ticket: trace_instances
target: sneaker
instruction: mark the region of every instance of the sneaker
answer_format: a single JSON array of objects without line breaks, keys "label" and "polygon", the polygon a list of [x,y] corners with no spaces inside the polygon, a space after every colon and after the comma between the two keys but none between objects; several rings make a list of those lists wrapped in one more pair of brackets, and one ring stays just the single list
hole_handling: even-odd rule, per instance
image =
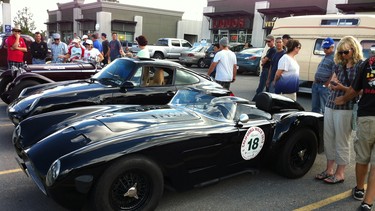
[{"label": "sneaker", "polygon": [[372,209],[372,205],[370,205],[366,203],[362,202],[360,206],[360,210],[363,211],[371,211]]},{"label": "sneaker", "polygon": [[360,201],[363,201],[365,192],[364,193],[364,189],[357,189],[357,187],[355,187],[354,189],[353,187],[352,194],[353,198]]}]

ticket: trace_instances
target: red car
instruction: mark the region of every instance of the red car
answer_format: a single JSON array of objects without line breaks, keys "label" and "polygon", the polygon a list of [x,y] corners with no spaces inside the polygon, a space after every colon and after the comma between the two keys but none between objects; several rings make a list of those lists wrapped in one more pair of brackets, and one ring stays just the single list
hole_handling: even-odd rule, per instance
[{"label": "red car", "polygon": [[[8,69],[7,54],[6,39],[12,34],[0,34],[0,56],[1,54],[0,61],[0,68],[3,69]],[[22,34],[21,36],[25,41],[28,49],[30,49],[30,47],[31,43],[35,41],[34,38],[28,35]],[[31,53],[29,50],[28,52],[24,54],[24,61],[28,62],[26,63],[28,64],[32,64],[32,58]]]}]

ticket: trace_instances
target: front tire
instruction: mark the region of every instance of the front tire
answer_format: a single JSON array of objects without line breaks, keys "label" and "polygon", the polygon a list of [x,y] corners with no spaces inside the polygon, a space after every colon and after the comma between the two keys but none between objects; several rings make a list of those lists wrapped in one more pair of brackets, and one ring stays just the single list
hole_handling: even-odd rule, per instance
[{"label": "front tire", "polygon": [[30,80],[24,80],[26,81],[22,81],[11,90],[9,94],[7,102],[8,101],[10,103],[16,99],[22,91],[24,89],[32,86],[39,85],[40,83],[36,81]]},{"label": "front tire", "polygon": [[304,128],[299,130],[292,134],[288,140],[287,139],[285,145],[283,148],[279,158],[278,169],[280,174],[288,178],[298,178],[303,176],[309,171],[313,164],[315,160],[317,153],[318,144],[317,143],[317,138],[315,134],[311,129]]},{"label": "front tire", "polygon": [[130,156],[119,160],[110,166],[103,174],[100,178],[92,194],[91,202],[96,210],[154,210],[156,207],[163,193],[164,184],[162,171],[160,169],[157,164],[145,157],[141,156]]},{"label": "front tire", "polygon": [[156,54],[155,52],[153,57],[156,59],[164,59],[164,57],[162,53],[158,52],[156,52]]}]

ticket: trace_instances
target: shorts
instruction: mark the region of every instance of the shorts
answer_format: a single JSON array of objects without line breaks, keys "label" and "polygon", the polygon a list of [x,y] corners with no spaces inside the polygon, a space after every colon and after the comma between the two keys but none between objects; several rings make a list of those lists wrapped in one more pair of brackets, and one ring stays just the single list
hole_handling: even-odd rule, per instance
[{"label": "shorts", "polygon": [[356,162],[360,164],[369,164],[367,163],[375,164],[375,129],[374,131],[375,125],[375,116],[365,116],[361,117],[358,117],[357,134],[357,138],[354,143],[354,149],[356,153]]}]

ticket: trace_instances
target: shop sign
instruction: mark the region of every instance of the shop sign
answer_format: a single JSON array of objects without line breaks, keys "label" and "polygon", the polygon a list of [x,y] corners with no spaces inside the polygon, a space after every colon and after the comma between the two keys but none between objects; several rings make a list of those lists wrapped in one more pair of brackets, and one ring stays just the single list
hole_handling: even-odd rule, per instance
[{"label": "shop sign", "polygon": [[212,19],[212,29],[226,29],[233,28],[237,29],[241,28],[245,28],[246,26],[245,18],[243,17],[235,17],[231,18],[218,18]]},{"label": "shop sign", "polygon": [[265,21],[264,24],[264,28],[273,28],[273,27],[275,23],[275,21]]}]

